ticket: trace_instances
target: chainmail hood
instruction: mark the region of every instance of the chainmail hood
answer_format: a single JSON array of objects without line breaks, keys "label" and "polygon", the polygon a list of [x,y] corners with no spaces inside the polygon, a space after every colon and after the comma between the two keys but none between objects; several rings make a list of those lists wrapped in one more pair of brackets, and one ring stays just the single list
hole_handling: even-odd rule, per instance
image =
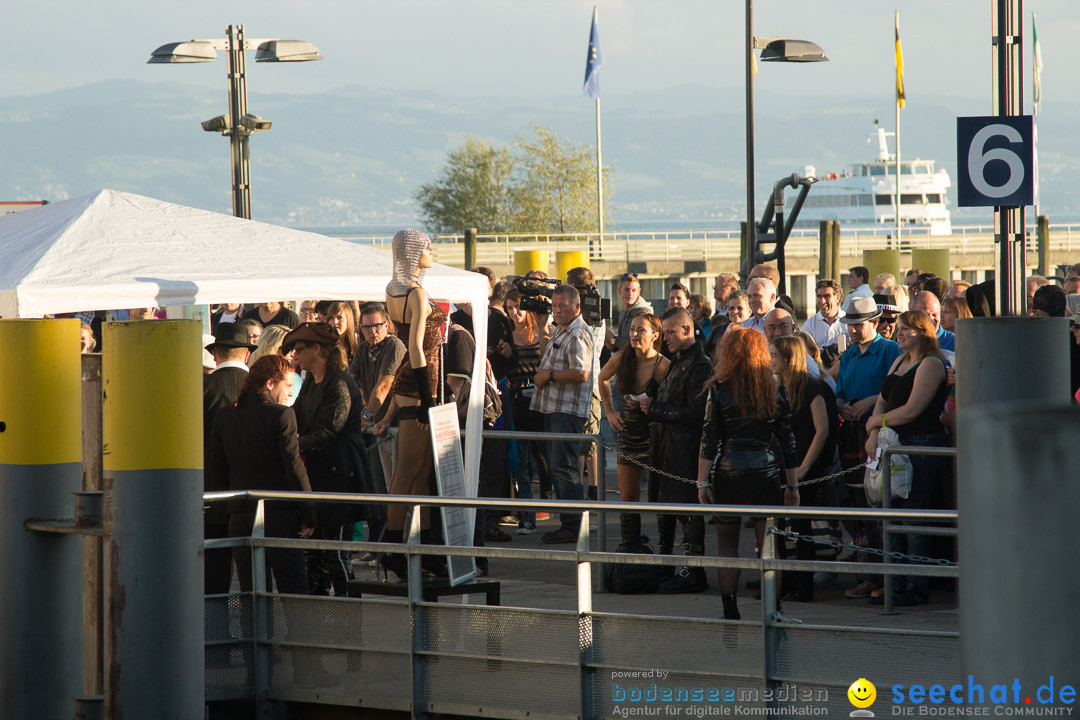
[{"label": "chainmail hood", "polygon": [[393,273],[392,278],[385,289],[390,296],[401,296],[406,294],[410,288],[421,284],[426,270],[419,267],[420,258],[425,247],[430,245],[430,237],[421,231],[413,229],[405,229],[396,233],[392,241]]}]

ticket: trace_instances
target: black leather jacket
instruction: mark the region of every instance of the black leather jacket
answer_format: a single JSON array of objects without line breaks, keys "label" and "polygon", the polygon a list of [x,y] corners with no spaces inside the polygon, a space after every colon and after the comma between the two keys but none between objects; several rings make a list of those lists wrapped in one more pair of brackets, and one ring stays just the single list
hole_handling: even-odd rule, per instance
[{"label": "black leather jacket", "polygon": [[734,403],[734,399],[729,382],[721,381],[710,389],[704,427],[701,437],[699,458],[714,461],[714,472],[718,469],[730,471],[752,470],[754,468],[741,466],[743,460],[754,463],[771,450],[773,437],[778,441],[784,467],[795,468],[799,464],[795,440],[791,427],[791,415],[786,389],[780,385],[777,389],[778,415],[772,418],[762,418],[755,415],[742,417]]},{"label": "black leather jacket", "polygon": [[[686,451],[700,442],[702,425],[705,415],[707,395],[702,391],[711,371],[711,365],[700,344],[695,342],[691,347],[675,356],[667,375],[660,385],[656,397],[650,405],[648,418],[656,424],[655,447],[655,460],[661,469],[681,477],[697,479],[697,459],[693,452]],[[661,476],[655,479],[661,488],[658,500],[676,502],[697,502],[697,491],[695,485]]]}]

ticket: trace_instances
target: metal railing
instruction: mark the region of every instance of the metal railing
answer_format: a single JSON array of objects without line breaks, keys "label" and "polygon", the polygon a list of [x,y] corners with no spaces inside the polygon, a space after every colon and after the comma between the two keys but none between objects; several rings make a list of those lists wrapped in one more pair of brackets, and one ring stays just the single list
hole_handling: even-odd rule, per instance
[{"label": "metal railing", "polygon": [[[513,265],[515,250],[547,250],[551,258],[554,251],[590,251],[592,259],[599,262],[692,261],[738,258],[740,253],[740,230],[681,230],[596,233],[568,233],[494,234],[477,236],[477,264]],[[927,227],[904,228],[898,242],[891,237],[895,230],[892,226],[857,227],[841,225],[841,249],[844,254],[859,255],[865,250],[899,248],[903,251],[914,249],[946,249],[959,254],[993,252],[995,246],[993,225],[955,226],[951,235],[931,235]],[[817,228],[795,228],[787,241],[786,256],[790,258],[817,258],[820,248]],[[1080,252],[1080,224],[1052,222],[1049,226],[1049,251],[1054,252]],[[464,235],[439,235],[433,245],[436,262],[461,266],[464,262]],[[387,236],[355,235],[344,239],[388,250],[391,238]],[[1034,248],[1035,228],[1027,228],[1028,248]]]},{"label": "metal railing", "polygon": [[[924,676],[929,662],[936,663],[942,674],[959,675],[958,633],[848,628],[790,624],[776,606],[779,570],[853,572],[958,577],[957,566],[925,565],[884,566],[880,563],[778,560],[775,535],[767,532],[759,559],[621,554],[590,550],[588,523],[594,501],[522,500],[255,491],[207,493],[206,501],[257,500],[258,506],[252,537],[206,541],[205,548],[251,547],[253,591],[229,606],[231,596],[208,596],[208,616],[229,619],[211,640],[216,646],[246,646],[244,685],[233,690],[258,701],[297,700],[411,710],[416,717],[439,711],[502,717],[603,717],[619,702],[615,683],[603,694],[603,673],[638,672],[644,667],[664,671],[669,683],[730,683],[750,693],[764,688],[766,696],[754,696],[767,707],[780,706],[775,691],[786,683],[800,683],[840,691],[849,684],[846,674],[820,676],[818,649],[827,646],[831,663],[852,654],[840,641],[873,648],[886,637],[890,645],[887,670],[896,681]],[[754,569],[762,573],[762,616],[760,622],[665,618],[593,612],[592,601],[592,562]],[[577,564],[577,612],[441,605],[423,602],[420,560],[424,554],[560,561]],[[283,596],[265,593],[268,547],[404,553],[408,561],[407,604],[385,600]],[[522,549],[420,545],[420,507],[463,507],[486,509],[514,508],[527,511],[582,512],[582,521],[575,550]],[[263,521],[266,501],[300,501],[407,505],[413,507],[405,544],[266,538]],[[606,502],[609,511],[765,518],[771,528],[775,517],[952,522],[958,513],[938,510],[662,504]],[[306,689],[295,676],[309,663],[342,656],[353,685],[335,691]],[[939,648],[930,662],[923,655],[926,642]],[[282,679],[286,662],[291,662],[294,681]],[[858,678],[873,658],[859,657]],[[847,702],[838,691],[833,709],[843,709]],[[408,677],[378,673],[395,667]],[[649,653],[648,659],[634,655],[634,647]],[[516,648],[517,642],[529,643],[529,653]],[[746,663],[760,666],[761,672],[746,671]],[[725,645],[718,657],[716,637]]]}]

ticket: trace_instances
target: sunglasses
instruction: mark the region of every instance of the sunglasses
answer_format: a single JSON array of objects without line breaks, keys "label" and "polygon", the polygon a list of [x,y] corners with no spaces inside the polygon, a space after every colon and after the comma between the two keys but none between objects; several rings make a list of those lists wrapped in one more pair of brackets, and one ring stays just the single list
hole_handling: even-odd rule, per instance
[{"label": "sunglasses", "polygon": [[373,331],[378,328],[386,324],[388,322],[384,320],[384,321],[372,324],[361,325],[361,329],[365,331]]},{"label": "sunglasses", "polygon": [[883,315],[878,318],[878,324],[884,324],[893,325],[897,323],[898,319],[894,317],[890,318]]},{"label": "sunglasses", "polygon": [[638,273],[625,273],[621,276],[621,280],[627,280],[634,279],[634,280],[638,279]]}]

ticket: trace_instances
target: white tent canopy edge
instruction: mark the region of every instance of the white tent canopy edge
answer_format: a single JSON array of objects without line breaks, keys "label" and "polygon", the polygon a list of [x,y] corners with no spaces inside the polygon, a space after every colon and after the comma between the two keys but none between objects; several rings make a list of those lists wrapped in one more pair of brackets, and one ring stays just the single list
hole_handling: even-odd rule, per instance
[{"label": "white tent canopy edge", "polygon": [[[35,317],[62,312],[173,305],[206,305],[228,302],[262,302],[298,298],[383,301],[391,272],[390,252],[316,234],[169,203],[138,195],[105,189],[87,195],[0,217],[0,248],[4,254],[0,270],[0,317]],[[484,276],[438,264],[425,273],[424,289],[436,300],[486,307],[488,286]],[[477,351],[474,357],[466,434],[466,477],[470,494],[476,494],[481,442],[485,354]],[[476,348],[486,348],[486,323],[474,324]]]}]

